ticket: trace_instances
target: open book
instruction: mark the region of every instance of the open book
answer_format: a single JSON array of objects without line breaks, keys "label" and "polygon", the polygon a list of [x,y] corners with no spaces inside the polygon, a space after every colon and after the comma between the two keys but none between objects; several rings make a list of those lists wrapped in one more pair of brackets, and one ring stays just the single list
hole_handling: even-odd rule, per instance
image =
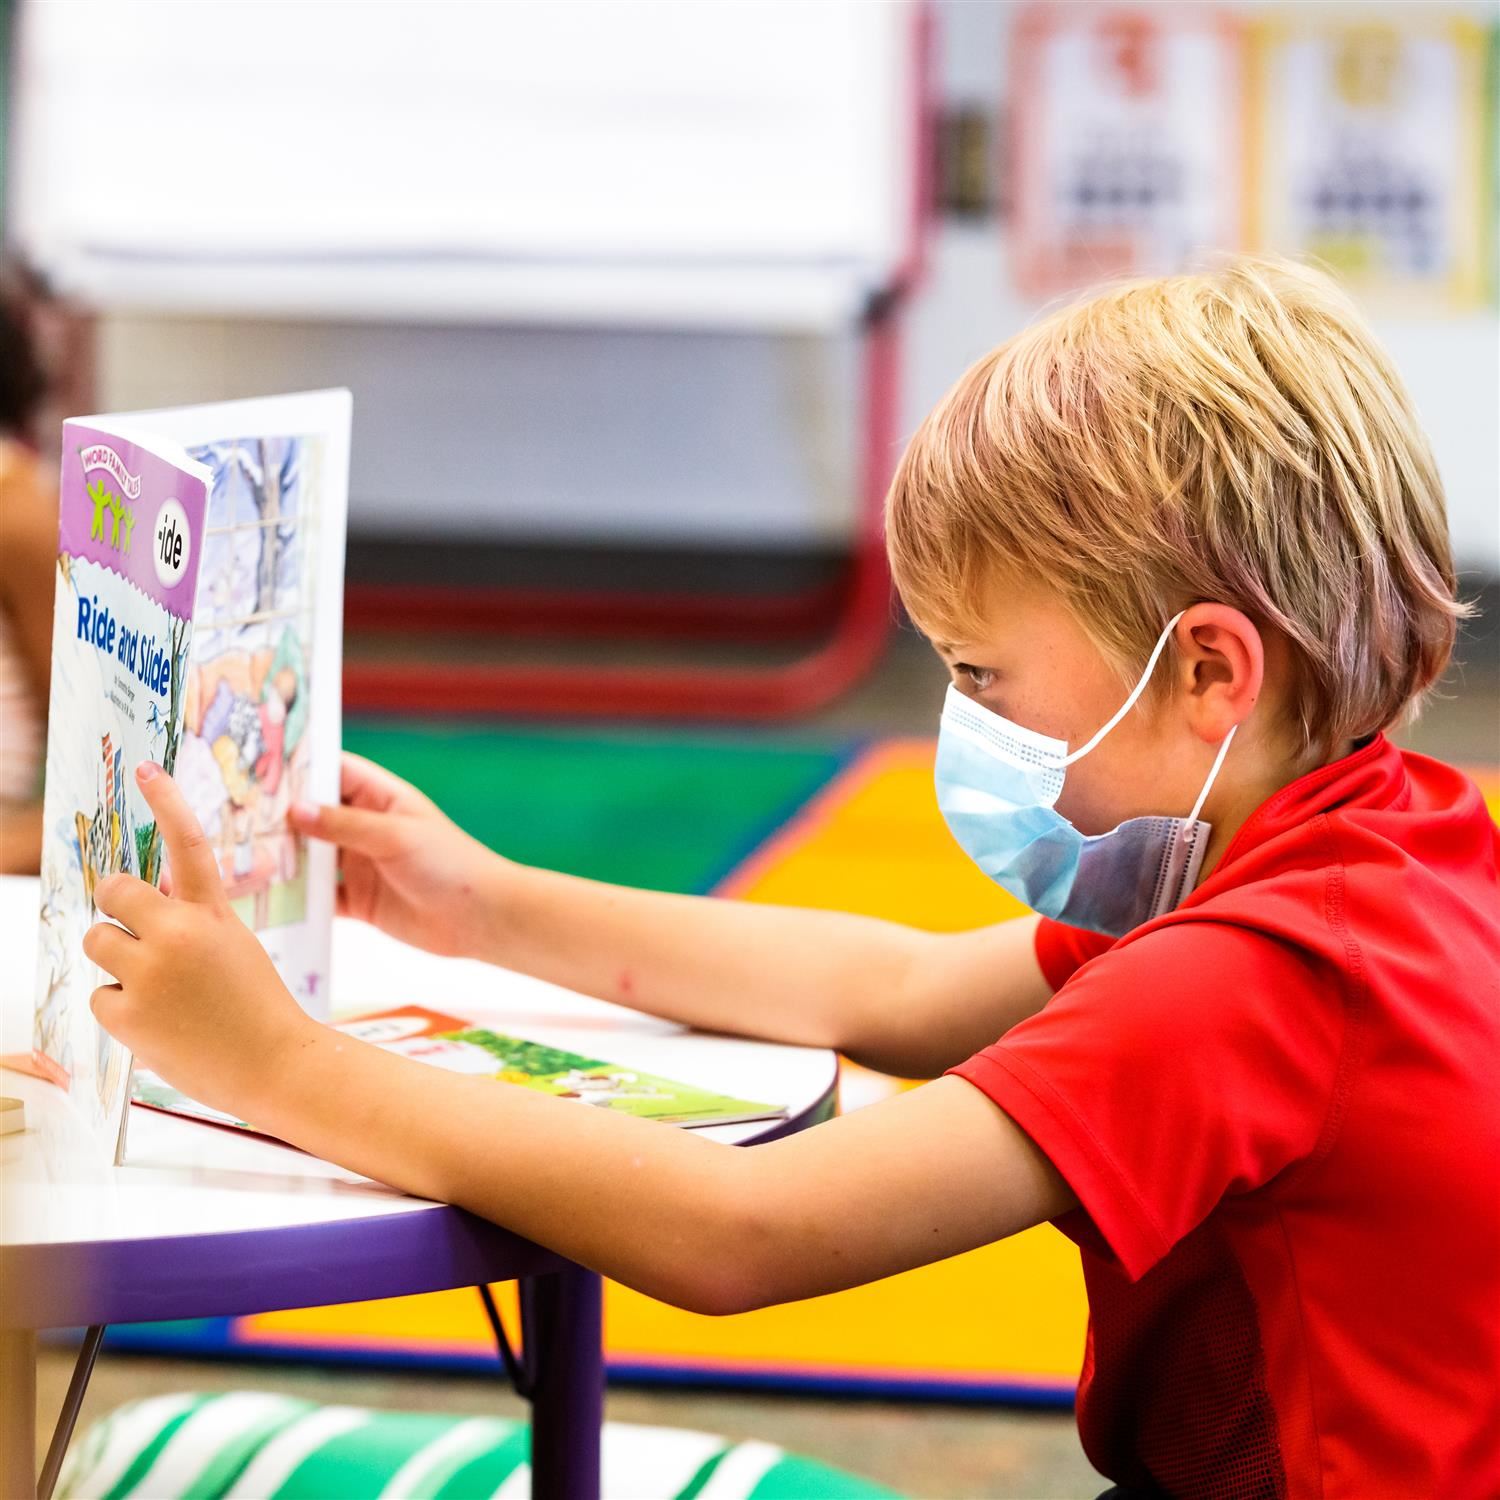
[{"label": "open book", "polygon": [[342,599],[350,410],[347,391],[328,392],[73,420],[64,426],[41,880],[41,920],[33,1037],[35,1069],[65,1086],[103,1153],[123,1158],[130,1056],[94,1022],[88,997],[107,977],[82,955],[82,935],[98,917],[92,892],[103,875],[123,871],[156,883],[161,870],[161,841],[133,778],[140,762],[155,759],[176,777],[216,851],[229,899],[266,946],[285,982],[308,1010],[326,1015],[335,853],[292,834],[285,817],[293,800],[338,800]]},{"label": "open book", "polygon": [[[336,1029],[399,1054],[457,1073],[480,1075],[615,1112],[689,1127],[781,1118],[784,1107],[724,1096],[698,1087],[484,1028],[468,1020],[413,1005],[340,1021]],[[137,1070],[131,1095],[135,1102],[174,1113],[251,1130],[246,1122],[197,1103],[145,1070]]]}]

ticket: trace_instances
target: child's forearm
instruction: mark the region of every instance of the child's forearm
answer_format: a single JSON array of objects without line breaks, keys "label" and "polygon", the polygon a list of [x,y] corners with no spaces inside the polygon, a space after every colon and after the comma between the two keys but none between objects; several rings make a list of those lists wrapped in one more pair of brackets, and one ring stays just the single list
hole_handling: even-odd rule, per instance
[{"label": "child's forearm", "polygon": [[747,1268],[733,1251],[747,1199],[741,1182],[745,1153],[684,1131],[547,1097],[485,1078],[457,1075],[386,1052],[309,1022],[253,1099],[245,1099],[239,1109],[256,1128],[417,1196],[455,1203],[661,1300],[702,1312],[726,1311],[752,1295],[738,1280]]},{"label": "child's forearm", "polygon": [[488,908],[496,914],[477,955],[491,962],[694,1027],[807,1045],[848,1047],[866,1031],[870,1012],[897,999],[936,940],[922,931],[866,917],[627,889],[546,871],[509,866],[500,871]]},{"label": "child's forearm", "polygon": [[[769,1145],[739,1149],[675,1128],[547,1097],[485,1078],[457,1075],[391,1054],[299,1017],[275,1068],[262,1071],[255,1096],[220,1100],[258,1126],[314,1153],[412,1193],[457,1204],[630,1287],[688,1310],[719,1315],[812,1296],[867,1282],[990,1242],[1076,1206],[1067,1186],[1020,1130],[977,1089],[950,1077]],[[960,1182],[950,1170],[957,1160],[969,1174]]]}]

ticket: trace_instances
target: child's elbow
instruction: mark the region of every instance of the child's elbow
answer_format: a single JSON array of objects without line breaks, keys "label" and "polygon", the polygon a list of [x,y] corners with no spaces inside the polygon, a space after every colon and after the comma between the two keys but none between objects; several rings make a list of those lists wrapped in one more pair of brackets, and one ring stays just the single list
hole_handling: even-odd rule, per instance
[{"label": "child's elbow", "polygon": [[731,1266],[712,1269],[706,1267],[672,1289],[662,1299],[686,1311],[709,1317],[725,1317],[754,1311],[793,1299],[783,1294],[771,1280],[747,1273],[744,1268]]},{"label": "child's elbow", "polygon": [[717,1217],[720,1221],[701,1243],[701,1252],[679,1267],[670,1284],[654,1295],[684,1310],[711,1317],[723,1317],[753,1311],[797,1298],[798,1292],[788,1284],[788,1257],[775,1223],[740,1203]]},{"label": "child's elbow", "polygon": [[708,1317],[724,1317],[751,1311],[774,1303],[775,1297],[766,1293],[735,1268],[714,1268],[704,1267],[677,1287],[665,1299],[683,1310]]},{"label": "child's elbow", "polygon": [[723,1317],[755,1310],[783,1300],[766,1277],[749,1263],[746,1257],[731,1250],[725,1255],[704,1253],[695,1263],[659,1269],[653,1274],[642,1278],[637,1289],[658,1300],[685,1311],[709,1317]]}]

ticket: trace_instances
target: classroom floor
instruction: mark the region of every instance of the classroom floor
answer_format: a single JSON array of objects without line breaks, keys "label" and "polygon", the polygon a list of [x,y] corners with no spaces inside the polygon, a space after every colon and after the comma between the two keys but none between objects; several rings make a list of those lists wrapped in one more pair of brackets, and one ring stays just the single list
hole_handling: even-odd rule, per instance
[{"label": "classroom floor", "polygon": [[[1023,1497],[1027,1500],[1091,1498],[1106,1486],[1081,1454],[1070,1413],[969,1406],[675,1389],[611,1388],[607,1414],[615,1420],[698,1428],[740,1439],[757,1438],[869,1475],[912,1497]],[[498,1379],[438,1373],[389,1373],[292,1365],[178,1359],[109,1352],[99,1362],[85,1405],[84,1421],[127,1399],[172,1390],[272,1389],[320,1400],[361,1403],[394,1409],[441,1409],[466,1413],[518,1414],[522,1407]],[[1467,635],[1444,695],[1402,740],[1428,753],[1482,768],[1500,765],[1500,633],[1493,623],[1500,614],[1500,589],[1486,590],[1484,619]],[[932,734],[942,693],[942,680],[926,647],[909,632],[897,638],[881,667],[847,699],[794,728],[803,744],[833,743],[857,736]],[[54,1347],[41,1355],[39,1443],[43,1443],[66,1384],[71,1354]],[[747,747],[788,730],[739,730]]]}]

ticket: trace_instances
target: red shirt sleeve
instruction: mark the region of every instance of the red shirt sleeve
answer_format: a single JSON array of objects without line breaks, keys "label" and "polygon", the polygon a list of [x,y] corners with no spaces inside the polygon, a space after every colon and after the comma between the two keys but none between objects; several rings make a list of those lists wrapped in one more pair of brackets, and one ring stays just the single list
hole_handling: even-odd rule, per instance
[{"label": "red shirt sleeve", "polygon": [[1035,931],[1034,950],[1040,967],[1054,993],[1085,963],[1109,950],[1118,941],[1115,937],[1065,925],[1050,918],[1042,917]]},{"label": "red shirt sleeve", "polygon": [[1091,1250],[1110,1252],[1132,1280],[1144,1274],[1229,1195],[1249,1193],[1316,1148],[1331,1107],[1345,1028],[1345,975],[1329,963],[1253,930],[1209,921],[1179,921],[1124,940],[1063,985],[1045,1007],[952,1071],[978,1087],[1013,1118],[1068,1181],[1087,1216],[1066,1215],[1057,1226]]}]

